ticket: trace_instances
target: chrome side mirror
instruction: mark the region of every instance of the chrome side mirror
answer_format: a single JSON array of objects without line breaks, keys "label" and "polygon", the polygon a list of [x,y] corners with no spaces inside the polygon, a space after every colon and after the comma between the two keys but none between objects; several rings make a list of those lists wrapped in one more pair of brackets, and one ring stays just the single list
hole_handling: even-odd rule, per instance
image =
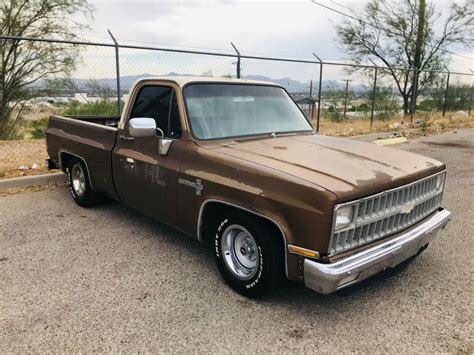
[{"label": "chrome side mirror", "polygon": [[128,129],[129,133],[132,137],[154,137],[157,128],[156,125],[156,121],[152,118],[139,117],[141,118],[131,118],[129,121],[129,125]]},{"label": "chrome side mirror", "polygon": [[157,127],[156,130],[156,136],[159,137],[159,154],[162,155],[167,155],[173,141],[172,139],[166,138],[165,137],[163,130]]}]

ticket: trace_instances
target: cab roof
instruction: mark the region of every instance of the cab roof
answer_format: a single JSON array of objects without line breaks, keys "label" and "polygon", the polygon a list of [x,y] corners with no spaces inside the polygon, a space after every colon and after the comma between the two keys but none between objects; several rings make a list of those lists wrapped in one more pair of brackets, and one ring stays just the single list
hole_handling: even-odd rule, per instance
[{"label": "cab roof", "polygon": [[157,81],[155,80],[170,81],[176,83],[178,86],[183,87],[190,83],[214,82],[217,83],[229,83],[252,84],[267,85],[276,86],[280,86],[279,84],[271,82],[265,81],[254,80],[231,78],[219,78],[200,76],[158,76],[154,77],[148,77],[137,80],[140,82],[145,81]]}]

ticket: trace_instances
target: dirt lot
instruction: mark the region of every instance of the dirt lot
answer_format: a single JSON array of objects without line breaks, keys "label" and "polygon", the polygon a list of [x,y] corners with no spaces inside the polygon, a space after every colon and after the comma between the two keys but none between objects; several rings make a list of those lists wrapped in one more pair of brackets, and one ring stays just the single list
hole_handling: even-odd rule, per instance
[{"label": "dirt lot", "polygon": [[[461,111],[457,112],[449,112],[443,117],[441,112],[435,112],[428,114],[418,113],[414,115],[412,124],[409,117],[397,116],[381,120],[374,120],[372,130],[370,128],[370,118],[353,118],[337,122],[325,118],[321,120],[320,127],[320,133],[328,135],[345,137],[371,133],[374,132],[397,132],[403,135],[410,135],[410,131],[414,128],[418,128],[428,135],[441,133],[450,130],[461,128],[474,128],[474,119],[465,112]],[[316,127],[316,121],[312,120],[313,127]]]},{"label": "dirt lot", "polygon": [[[44,160],[48,158],[46,150],[46,144],[44,139],[29,139],[27,140],[22,140],[0,141],[0,178],[14,177],[24,175],[32,175],[46,172]],[[38,166],[34,169],[31,169],[34,163]],[[18,169],[24,165],[25,170]]]},{"label": "dirt lot", "polygon": [[323,296],[299,286],[288,286],[264,300],[248,300],[231,291],[221,280],[214,266],[212,256],[202,245],[117,203],[109,203],[94,209],[83,209],[73,204],[66,187],[0,196],[0,352],[86,352],[97,351],[210,352],[215,353],[230,352],[378,352],[449,352],[474,353],[473,273],[474,251],[472,240],[474,224],[474,128],[457,132],[419,139],[394,148],[421,153],[445,161],[449,170],[444,203],[454,214],[454,220],[426,251],[405,268],[370,279],[358,286],[333,295]]}]

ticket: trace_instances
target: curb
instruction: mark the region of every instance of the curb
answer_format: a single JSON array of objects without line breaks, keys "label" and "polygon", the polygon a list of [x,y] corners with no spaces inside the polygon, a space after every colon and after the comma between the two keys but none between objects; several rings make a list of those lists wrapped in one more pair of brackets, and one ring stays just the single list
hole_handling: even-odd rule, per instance
[{"label": "curb", "polygon": [[[386,139],[390,138],[390,136],[398,134],[402,131],[392,130],[391,131],[387,131],[377,132],[359,135],[347,137],[344,138],[348,138],[357,140],[370,143],[373,143],[374,141]],[[420,133],[422,132],[421,128],[411,128],[409,129],[405,129],[404,132],[411,133]],[[402,137],[404,136],[400,135],[397,137],[391,137],[394,138]]]},{"label": "curb", "polygon": [[39,175],[19,177],[15,178],[1,179],[0,182],[0,190],[5,189],[15,188],[19,188],[33,186],[44,185],[56,183],[62,183],[67,181],[67,175],[61,172],[62,173],[56,173]]},{"label": "curb", "polygon": [[395,138],[390,138],[375,140],[371,143],[373,143],[380,146],[380,145],[384,146],[387,145],[391,145],[405,143],[408,141],[406,137],[393,137]]}]

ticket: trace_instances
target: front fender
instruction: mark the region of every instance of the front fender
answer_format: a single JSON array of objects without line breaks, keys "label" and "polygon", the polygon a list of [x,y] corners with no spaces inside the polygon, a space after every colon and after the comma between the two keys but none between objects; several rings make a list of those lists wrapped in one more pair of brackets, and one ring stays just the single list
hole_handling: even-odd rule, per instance
[{"label": "front fender", "polygon": [[337,198],[334,194],[318,186],[307,181],[264,166],[214,152],[210,149],[197,149],[190,151],[190,157],[185,159],[179,173],[178,200],[178,212],[181,229],[198,239],[202,239],[203,212],[207,204],[212,201],[235,207],[266,219],[276,225],[280,231],[284,242],[287,262],[287,276],[291,279],[301,279],[303,270],[301,257],[287,252],[287,245],[292,244],[325,254],[328,246],[333,207]]}]

